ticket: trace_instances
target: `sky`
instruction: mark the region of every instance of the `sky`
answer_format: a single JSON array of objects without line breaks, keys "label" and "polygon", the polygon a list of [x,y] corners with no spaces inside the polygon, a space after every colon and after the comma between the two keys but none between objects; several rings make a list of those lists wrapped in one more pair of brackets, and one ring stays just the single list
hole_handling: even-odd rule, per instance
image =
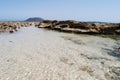
[{"label": "sky", "polygon": [[30,17],[40,17],[44,19],[55,20],[69,20],[86,21],[95,21],[112,22],[120,22],[120,0],[0,0],[0,20],[24,20]]}]

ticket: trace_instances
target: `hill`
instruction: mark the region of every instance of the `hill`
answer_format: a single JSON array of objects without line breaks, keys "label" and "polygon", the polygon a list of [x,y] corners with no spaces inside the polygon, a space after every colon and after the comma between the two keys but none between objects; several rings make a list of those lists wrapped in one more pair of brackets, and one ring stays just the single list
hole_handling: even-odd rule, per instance
[{"label": "hill", "polygon": [[29,18],[24,21],[31,22],[42,22],[44,19],[37,17],[32,17],[34,18]]}]

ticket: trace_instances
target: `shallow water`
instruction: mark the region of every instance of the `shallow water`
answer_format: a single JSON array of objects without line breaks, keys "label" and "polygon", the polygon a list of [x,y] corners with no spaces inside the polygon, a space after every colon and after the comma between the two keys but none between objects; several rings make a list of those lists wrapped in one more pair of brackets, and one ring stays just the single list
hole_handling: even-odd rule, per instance
[{"label": "shallow water", "polygon": [[108,76],[107,78],[105,75],[109,69],[109,67],[119,67],[120,65],[120,54],[117,50],[120,44],[120,40],[118,37],[117,39],[109,37],[102,36],[86,35],[79,35],[67,33],[62,33],[43,29],[39,29],[34,27],[24,27],[12,34],[6,33],[4,33],[0,34],[0,80],[107,80]]}]

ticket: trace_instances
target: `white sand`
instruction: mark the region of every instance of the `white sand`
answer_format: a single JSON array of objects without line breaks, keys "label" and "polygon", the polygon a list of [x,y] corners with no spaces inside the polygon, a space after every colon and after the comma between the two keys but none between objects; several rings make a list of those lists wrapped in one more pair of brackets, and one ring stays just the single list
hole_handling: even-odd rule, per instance
[{"label": "white sand", "polygon": [[108,49],[113,50],[113,47],[117,47],[118,46],[117,41],[114,40],[109,38],[104,38],[95,36],[81,35],[70,34],[66,33],[61,33],[47,30],[43,30],[36,28],[30,27],[28,28],[23,28],[19,30],[19,31],[12,34],[6,33],[1,34],[0,37],[0,80],[106,80],[110,79],[106,77],[106,73],[110,72],[109,71],[109,67],[119,67],[120,65],[120,61],[118,60],[119,58],[108,55],[106,50],[103,49]]}]

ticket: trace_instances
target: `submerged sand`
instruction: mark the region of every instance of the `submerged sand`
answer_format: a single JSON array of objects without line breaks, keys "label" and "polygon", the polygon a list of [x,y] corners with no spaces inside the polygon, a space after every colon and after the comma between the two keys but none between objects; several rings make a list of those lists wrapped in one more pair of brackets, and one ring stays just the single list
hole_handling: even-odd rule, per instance
[{"label": "submerged sand", "polygon": [[24,28],[24,27],[19,30],[19,31],[12,34],[6,33],[4,33],[0,34],[0,80],[120,80],[120,54],[117,50],[117,47],[118,49],[120,43],[120,39],[114,40],[116,39],[102,37],[98,36],[86,35],[80,35],[50,31],[33,27],[28,27]]}]

